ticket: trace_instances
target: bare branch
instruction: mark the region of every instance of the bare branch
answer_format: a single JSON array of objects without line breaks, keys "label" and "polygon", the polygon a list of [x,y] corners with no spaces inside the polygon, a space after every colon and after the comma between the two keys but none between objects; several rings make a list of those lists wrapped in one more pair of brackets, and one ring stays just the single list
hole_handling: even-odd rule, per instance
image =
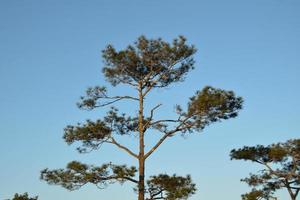
[{"label": "bare branch", "polygon": [[151,108],[150,116],[151,121],[152,120],[154,113],[155,110],[162,105],[161,103],[157,105],[152,109]]},{"label": "bare branch", "polygon": [[167,122],[171,122],[175,123],[182,122],[179,120],[171,120],[165,119],[167,120],[158,120],[152,123],[149,124],[151,125],[155,125],[161,123]]},{"label": "bare branch", "polygon": [[140,99],[130,96],[115,96],[113,97],[106,97],[109,99],[130,99],[138,101]]},{"label": "bare branch", "polygon": [[111,141],[108,141],[108,143],[111,143],[115,145],[121,149],[122,149],[132,156],[136,158],[138,158],[138,155],[132,152],[131,150],[117,142],[113,137],[111,137]]},{"label": "bare branch", "polygon": [[153,146],[149,152],[145,154],[145,159],[149,157],[163,142],[165,139],[171,135],[170,133],[166,133],[156,144],[157,145]]},{"label": "bare branch", "polygon": [[145,159],[151,155],[164,141],[166,138],[174,135],[174,133],[182,131],[185,128],[187,128],[187,126],[183,127],[181,126],[185,125],[185,122],[193,116],[190,116],[181,121],[181,123],[174,129],[170,131],[166,132],[165,133],[163,137],[150,149],[148,153],[145,154]]},{"label": "bare branch", "polygon": [[149,120],[144,126],[144,130],[145,130],[151,125],[151,121],[152,121],[154,115],[154,111],[162,105],[163,104],[159,104],[157,105],[153,108],[151,109],[150,114]]},{"label": "bare branch", "polygon": [[123,99],[117,99],[115,100],[101,104],[96,105],[94,106],[95,108],[99,107],[103,107],[114,103]]},{"label": "bare branch", "polygon": [[125,99],[129,99],[138,101],[139,99],[134,97],[128,96],[118,96],[110,97],[107,96],[103,97],[99,97],[100,100],[100,98],[103,99],[111,99],[113,100],[102,104],[97,105],[94,107],[103,107],[114,103],[121,100]]},{"label": "bare branch", "polygon": [[89,88],[86,93],[87,93],[86,97],[81,97],[81,102],[76,103],[79,107],[80,108],[84,109],[91,110],[95,108],[103,107],[114,103],[121,100],[126,99],[137,101],[140,99],[130,96],[126,95],[122,96],[108,96],[106,93],[106,89],[103,87],[97,87],[93,88]]}]

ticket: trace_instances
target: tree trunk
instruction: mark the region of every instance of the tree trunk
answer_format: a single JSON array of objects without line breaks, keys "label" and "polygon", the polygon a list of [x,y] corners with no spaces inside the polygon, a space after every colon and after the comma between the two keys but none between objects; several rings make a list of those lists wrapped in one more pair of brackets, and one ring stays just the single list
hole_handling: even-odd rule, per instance
[{"label": "tree trunk", "polygon": [[144,159],[139,159],[139,178],[138,189],[139,187],[138,194],[138,200],[144,200],[145,198],[145,188],[144,184],[145,176],[145,163]]},{"label": "tree trunk", "polygon": [[144,97],[143,98],[142,86],[140,82],[139,87],[139,114],[138,118],[139,128],[139,159],[138,157],[139,163],[139,172],[138,191],[138,200],[144,200],[145,198],[145,168],[144,149],[144,126],[143,122],[144,120],[143,111],[143,107],[144,101],[143,103]]}]

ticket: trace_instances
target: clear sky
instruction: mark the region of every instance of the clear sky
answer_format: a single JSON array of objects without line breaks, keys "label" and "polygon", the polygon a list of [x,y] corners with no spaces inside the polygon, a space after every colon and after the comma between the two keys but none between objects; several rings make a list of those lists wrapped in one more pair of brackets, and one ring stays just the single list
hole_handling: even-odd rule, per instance
[{"label": "clear sky", "polygon": [[[181,175],[190,174],[198,187],[198,192],[190,200],[239,200],[242,193],[249,191],[248,187],[239,180],[258,168],[253,164],[240,161],[230,161],[229,154],[230,150],[244,145],[267,144],[300,137],[300,95],[299,91],[300,81],[300,0],[294,0],[153,0],[85,0],[44,0],[0,0],[0,191],[0,199],[11,198],[15,192],[28,192],[32,195],[39,195],[40,200],[112,200],[136,199],[129,184],[109,186],[107,190],[98,190],[94,185],[89,185],[77,191],[70,192],[58,186],[50,186],[39,180],[40,170],[46,167],[53,168],[64,167],[66,163],[72,160],[78,160],[92,164],[100,164],[111,161],[122,164],[137,164],[130,157],[112,147],[106,146],[100,151],[80,156],[75,150],[75,146],[68,147],[62,139],[63,129],[66,125],[103,116],[105,110],[90,112],[78,110],[75,104],[88,86],[99,85],[107,85],[101,73],[102,62],[100,52],[109,42],[119,49],[124,48],[142,34],[152,38],[161,37],[169,42],[178,35],[187,36],[189,44],[194,44],[198,49],[195,59],[197,68],[190,73],[186,81],[169,88],[153,93],[148,102],[152,105],[156,102],[165,104],[161,109],[161,113],[171,114],[174,104],[185,105],[189,97],[206,85],[233,90],[245,99],[244,108],[238,118],[212,125],[201,133],[191,135],[185,138],[175,137],[166,142],[159,151],[152,155],[147,164],[147,175],[163,172]],[[119,104],[120,111],[133,111],[137,109],[134,105]],[[114,94],[132,92],[123,88],[109,88]],[[288,199],[287,193],[282,192],[280,200]]]}]

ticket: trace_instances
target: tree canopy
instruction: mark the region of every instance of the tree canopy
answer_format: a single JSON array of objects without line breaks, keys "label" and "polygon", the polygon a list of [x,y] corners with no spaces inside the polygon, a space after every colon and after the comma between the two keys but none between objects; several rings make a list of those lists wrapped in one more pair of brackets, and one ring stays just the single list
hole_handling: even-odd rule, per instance
[{"label": "tree canopy", "polygon": [[252,191],[242,196],[244,200],[270,199],[273,198],[276,191],[283,188],[287,189],[291,199],[295,200],[300,190],[300,139],[294,139],[281,143],[277,143],[266,146],[261,145],[253,146],[246,146],[242,148],[238,149],[233,149],[230,155],[231,159],[240,160],[251,161],[258,164],[262,165],[264,169],[255,174],[250,174],[250,176],[241,180],[247,183],[250,187],[254,187]]},{"label": "tree canopy", "polygon": [[191,178],[189,175],[185,177],[178,176],[175,174],[171,176],[170,176],[166,174],[160,174],[157,176],[151,176],[149,180],[147,180],[147,183],[148,187],[147,192],[149,195],[149,200],[160,199],[174,200],[179,199],[186,199],[190,196],[195,193],[196,189],[196,185],[192,182]]},{"label": "tree canopy", "polygon": [[20,194],[16,193],[12,199],[13,200],[38,200],[38,199],[37,195],[36,197],[29,197],[28,193]]}]

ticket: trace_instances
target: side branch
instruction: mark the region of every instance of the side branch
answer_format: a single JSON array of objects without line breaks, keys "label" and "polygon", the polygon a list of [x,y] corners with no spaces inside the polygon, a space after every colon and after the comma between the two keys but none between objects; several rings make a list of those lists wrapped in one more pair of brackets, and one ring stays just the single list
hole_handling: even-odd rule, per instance
[{"label": "side branch", "polygon": [[156,145],[151,148],[151,150],[145,154],[145,159],[149,157],[159,146],[163,143],[165,139],[171,135],[170,133],[166,133],[157,143]]},{"label": "side branch", "polygon": [[295,194],[294,192],[295,197],[297,197],[300,190],[300,188],[296,189]]},{"label": "side branch", "polygon": [[114,103],[121,100],[125,99],[129,99],[138,101],[139,99],[134,97],[128,96],[118,96],[110,97],[106,96],[104,97],[100,97],[97,99],[105,99],[112,100],[101,104],[95,105],[95,107],[103,107]]},{"label": "side branch", "polygon": [[126,147],[117,142],[114,138],[112,138],[110,139],[112,140],[107,142],[115,145],[121,149],[122,149],[126,152],[132,156],[136,158],[138,158],[138,155],[136,154]]},{"label": "side branch", "polygon": [[126,181],[130,181],[136,184],[138,181],[134,179],[137,169],[134,167],[128,167],[125,165],[115,165],[110,163],[99,166],[88,165],[81,163],[77,161],[73,161],[67,164],[66,169],[57,169],[53,170],[45,169],[41,171],[41,179],[51,184],[60,185],[69,190],[74,190],[78,189],[84,185],[88,183],[94,184],[99,188],[103,188],[107,186],[107,184],[111,184],[117,182],[123,183]]},{"label": "side branch", "polygon": [[151,122],[153,118],[154,114],[154,111],[159,108],[162,104],[159,104],[157,105],[153,108],[152,108],[150,112],[150,116],[147,123],[145,124],[143,129],[146,130],[152,123]]},{"label": "side branch", "polygon": [[157,108],[161,106],[162,104],[161,103],[155,106],[155,107],[151,109],[150,114],[150,120],[154,119],[153,118],[154,112]]},{"label": "side branch", "polygon": [[106,97],[106,99],[130,99],[138,101],[140,99],[130,96],[115,96],[113,97]]},{"label": "side branch", "polygon": [[[145,154],[145,159],[151,155],[166,139],[168,137],[172,136],[174,133],[179,132],[185,129],[186,128],[188,128],[186,124],[186,121],[190,119],[193,116],[190,116],[186,118],[183,120],[179,122],[181,122],[177,127],[170,131],[166,132],[165,133],[163,137],[150,149],[148,153]],[[174,120],[170,120],[171,122],[176,121]]]},{"label": "side branch", "polygon": [[182,121],[179,120],[158,120],[152,123],[150,123],[150,125],[154,125],[167,122],[177,123]]},{"label": "side branch", "polygon": [[272,169],[272,168],[267,162],[259,161],[258,163],[262,164],[263,165],[268,169],[270,174],[273,174],[279,177],[281,177],[285,179],[288,178],[283,175],[284,174],[279,173]]},{"label": "side branch", "polygon": [[86,92],[86,96],[84,96],[80,97],[81,101],[77,105],[81,108],[90,110],[99,107],[103,107],[114,103],[121,100],[126,99],[138,101],[139,99],[128,95],[120,96],[111,96],[107,95],[107,91],[105,87],[101,87],[97,86],[93,88],[88,88]]},{"label": "side branch", "polygon": [[123,178],[134,183],[138,184],[138,180],[136,180],[132,178],[129,177],[125,177]]}]

